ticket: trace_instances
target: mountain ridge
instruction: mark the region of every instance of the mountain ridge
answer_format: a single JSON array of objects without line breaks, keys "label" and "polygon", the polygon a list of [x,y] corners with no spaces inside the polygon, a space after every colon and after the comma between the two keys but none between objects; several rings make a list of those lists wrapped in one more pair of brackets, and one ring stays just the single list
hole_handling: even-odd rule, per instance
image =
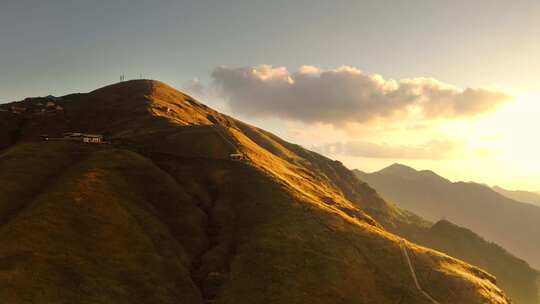
[{"label": "mountain ridge", "polygon": [[[408,168],[403,176],[383,170],[371,173],[356,172],[358,177],[376,189],[388,201],[417,214],[434,224],[427,223],[428,230],[405,228],[394,232],[414,240],[418,243],[450,253],[472,263],[476,263],[498,275],[504,284],[520,303],[540,303],[537,280],[538,271],[533,268],[537,263],[537,248],[539,244],[533,242],[535,233],[538,229],[538,217],[540,208],[533,205],[514,201],[495,192],[487,186],[469,182],[449,182],[444,179],[425,178],[424,172]],[[516,268],[512,271],[499,266],[510,263]],[[481,258],[481,253],[485,256],[492,255],[492,259]],[[499,244],[502,248],[490,245],[491,242]],[[496,255],[500,261],[493,259]]]},{"label": "mountain ridge", "polygon": [[[516,201],[506,197],[487,186],[472,182],[456,182],[444,183],[440,180],[435,184],[431,184],[435,189],[426,189],[430,195],[438,191],[443,194],[440,198],[445,198],[445,195],[451,194],[451,189],[459,189],[459,199],[466,199],[470,197],[482,198],[474,203],[481,206],[486,210],[490,210],[491,202],[499,202],[507,206],[513,206],[517,208],[526,210],[520,214],[512,213],[513,216],[524,216],[527,220],[531,213],[534,215],[540,214],[540,208],[531,204]],[[400,200],[398,190],[390,194],[391,187],[378,183],[383,179],[382,176],[390,176],[383,170],[367,174],[359,174],[363,179],[367,181],[391,201],[397,202],[403,207],[417,213],[429,220],[436,221],[450,216],[450,212],[454,213],[458,211],[453,209],[445,208],[449,213],[446,215],[440,205],[434,205],[429,203],[429,199],[436,199],[433,197],[424,197],[423,205],[426,209],[422,210],[413,206],[411,196],[420,193],[420,190],[408,190],[407,197]],[[536,257],[531,253],[525,256],[533,265],[540,265]],[[416,172],[416,182],[423,175],[425,171],[418,171],[412,168],[408,173]],[[468,222],[461,222],[462,225],[473,228],[473,230],[482,234],[482,230],[474,229],[474,225]],[[399,178],[393,181],[399,183],[404,180],[403,177],[397,176]],[[405,176],[409,182],[411,180],[410,175]],[[494,210],[502,210],[500,206]],[[394,190],[399,189],[394,186]],[[505,207],[507,212],[509,207]],[[489,238],[489,234],[484,236]],[[402,191],[407,190],[403,187]],[[412,186],[412,183],[406,186]]]},{"label": "mountain ridge", "polygon": [[539,206],[540,206],[540,193],[528,191],[518,190],[508,190],[498,186],[493,186],[492,189],[497,192],[511,199],[521,202],[532,204]]},{"label": "mountain ridge", "polygon": [[[252,303],[254,299],[269,303],[361,303],[366,302],[387,303],[406,302],[423,303],[427,300],[415,289],[401,252],[401,237],[389,232],[376,218],[389,220],[400,215],[371,188],[340,163],[282,140],[277,136],[229,117],[160,82],[140,80],[119,83],[84,94],[69,94],[55,101],[55,110],[41,111],[47,99],[35,99],[1,106],[7,108],[17,105],[17,112],[0,112],[0,118],[12,127],[0,130],[3,148],[0,153],[0,215],[5,220],[0,228],[0,240],[5,244],[0,251],[0,298],[14,304],[26,300],[53,302],[66,299],[81,303],[105,302],[126,303],[176,303],[181,300],[191,303]],[[443,303],[511,303],[495,283],[495,278],[479,268],[428,248],[405,242],[423,289]],[[73,131],[103,134],[111,144],[87,145],[65,141],[45,142],[40,139],[43,134],[53,137]],[[241,153],[248,160],[239,162],[230,159],[230,153]],[[28,277],[33,268],[34,276]]]}]

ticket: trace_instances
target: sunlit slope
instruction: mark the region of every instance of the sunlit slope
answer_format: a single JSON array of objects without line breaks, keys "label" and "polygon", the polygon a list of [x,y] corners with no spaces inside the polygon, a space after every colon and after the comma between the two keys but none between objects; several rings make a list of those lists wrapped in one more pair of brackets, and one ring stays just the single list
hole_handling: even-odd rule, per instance
[{"label": "sunlit slope", "polygon": [[[528,263],[512,254],[500,246],[481,237],[469,229],[455,225],[447,220],[440,220],[435,223],[424,220],[411,212],[401,209],[396,206],[392,206],[395,216],[388,220],[385,214],[372,214],[380,222],[390,231],[422,245],[436,249],[480,267],[495,275],[499,286],[517,303],[536,304],[540,303],[540,286],[537,282],[540,278],[540,272],[532,268]],[[433,180],[446,185],[452,184],[429,171],[420,172],[395,166],[387,170],[396,170],[400,168],[400,179],[390,178],[384,183],[376,178],[384,179],[383,174],[377,176],[354,170],[360,179],[371,181],[372,185],[379,188],[383,194],[390,190],[398,192],[404,188],[404,184],[411,183],[420,185],[424,184],[420,191],[420,187],[408,189],[412,191],[417,190],[416,194],[419,201],[427,197],[432,197],[434,206],[429,207],[430,211],[437,207],[439,202],[436,198],[435,192],[431,189]],[[447,198],[440,197],[440,201],[444,202]],[[439,206],[443,210],[449,206]],[[402,206],[399,200],[394,202]],[[420,213],[421,210],[413,209]]]},{"label": "sunlit slope", "polygon": [[456,225],[448,221],[444,220],[433,223],[427,221],[408,211],[394,207],[393,217],[388,218],[386,214],[372,214],[388,231],[404,237],[418,244],[441,251],[486,270],[497,277],[497,283],[516,303],[531,304],[540,304],[540,285],[536,284],[540,277],[540,272],[532,268],[524,261],[513,255],[497,244],[487,241],[468,229]]},{"label": "sunlit slope", "polygon": [[[341,164],[283,141],[268,133],[216,112],[160,82],[136,81],[116,85],[85,94],[66,96],[63,102],[66,110],[50,120],[30,121],[10,149],[3,151],[0,160],[0,184],[16,178],[19,188],[1,188],[10,198],[0,192],[0,205],[6,210],[0,231],[0,242],[7,245],[0,249],[0,300],[17,303],[29,300],[54,303],[66,299],[72,302],[163,303],[431,303],[416,289],[400,247],[400,238],[388,232],[368,214],[371,210],[390,214],[385,203],[371,188],[360,182]],[[509,303],[492,276],[477,268],[443,254],[406,242],[408,251],[423,289],[442,303]],[[115,144],[96,147],[57,143],[33,143],[40,133],[58,129],[105,133]],[[229,153],[241,152],[249,158],[248,162],[229,161]],[[43,172],[32,176],[38,168]]]},{"label": "sunlit slope", "polygon": [[540,278],[540,273],[531,267],[524,261],[514,256],[496,244],[486,241],[468,229],[455,225],[447,221],[443,220],[436,223],[423,233],[418,233],[415,237],[411,236],[411,239],[418,243],[444,252],[468,262],[479,266],[497,276],[497,284],[507,292],[516,303],[531,304],[536,304],[540,303],[540,288],[537,282]]}]

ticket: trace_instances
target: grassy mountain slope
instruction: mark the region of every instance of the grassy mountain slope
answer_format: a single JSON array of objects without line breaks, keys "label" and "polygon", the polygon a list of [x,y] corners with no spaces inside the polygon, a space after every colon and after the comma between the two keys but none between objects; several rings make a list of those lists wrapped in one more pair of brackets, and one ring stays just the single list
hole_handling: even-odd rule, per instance
[{"label": "grassy mountain slope", "polygon": [[[398,209],[396,213],[401,214],[401,219],[394,219],[393,223],[402,223],[394,226],[388,226],[392,232],[405,237],[415,242],[447,253],[468,262],[479,266],[497,276],[499,285],[518,303],[528,303],[535,304],[540,303],[540,286],[537,282],[540,278],[540,274],[524,261],[509,253],[501,247],[491,242],[487,241],[470,230],[456,225],[446,220],[439,220],[434,224],[419,217],[407,211]],[[446,213],[448,209],[454,210],[459,207],[464,208],[462,212],[466,213],[469,207],[465,207],[461,205],[471,201],[461,201],[447,192],[454,184],[430,171],[417,171],[411,168],[400,165],[394,165],[375,173],[369,174],[356,170],[354,171],[360,179],[368,182],[379,191],[387,199],[397,203],[401,207],[436,219],[437,214]],[[459,201],[455,204],[447,206],[452,198]],[[450,220],[459,222],[459,218],[445,217]],[[382,219],[375,217],[379,222],[384,223]],[[489,216],[484,216],[485,219],[489,220]],[[428,207],[423,204],[433,204]],[[463,217],[469,216],[465,213]]]},{"label": "grassy mountain slope", "polygon": [[[0,177],[3,186],[9,180],[17,183],[18,189],[8,185],[2,187],[2,223],[0,230],[1,248],[0,297],[4,303],[30,302],[35,303],[96,303],[103,302],[126,303],[149,303],[155,300],[165,303],[174,303],[181,297],[194,304],[200,297],[198,290],[189,278],[190,260],[184,242],[189,243],[182,234],[174,238],[169,231],[174,225],[167,226],[168,220],[181,222],[180,227],[189,236],[203,240],[204,233],[201,228],[202,214],[186,197],[173,180],[149,161],[131,152],[111,149],[93,149],[72,144],[20,144],[2,155]],[[5,207],[14,205],[18,208],[5,212]],[[5,192],[9,192],[9,200],[5,199]],[[169,218],[173,213],[178,218]]]},{"label": "grassy mountain slope", "polygon": [[441,251],[470,263],[481,267],[496,275],[498,279],[498,283],[516,302],[525,304],[529,303],[533,304],[540,303],[540,288],[538,284],[540,277],[540,273],[532,268],[524,261],[517,258],[498,245],[487,241],[468,229],[461,227],[444,220],[441,220],[433,225],[427,232],[417,234],[415,238],[413,235],[410,239],[418,243]]},{"label": "grassy mountain slope", "polygon": [[[441,251],[486,270],[497,277],[497,284],[511,296],[517,303],[530,304],[540,304],[540,286],[538,282],[540,274],[537,270],[533,269],[524,261],[516,257],[498,245],[487,241],[470,230],[456,225],[446,220],[442,220],[435,223],[428,222],[415,215],[403,210],[399,210],[400,216],[393,219],[393,225],[389,225],[389,231],[406,238],[418,244]],[[381,219],[381,223],[385,222]]]},{"label": "grassy mountain slope", "polygon": [[[0,250],[0,299],[14,304],[29,301],[48,303],[67,302],[166,303],[430,303],[415,287],[400,250],[400,238],[384,229],[369,213],[391,214],[385,201],[341,164],[282,140],[273,135],[224,115],[161,83],[152,81],[132,81],[111,86],[86,94],[68,95],[60,102],[65,111],[48,115],[23,114],[16,117],[15,135],[0,156],[0,197],[0,240],[4,246]],[[509,303],[491,275],[478,268],[433,250],[405,242],[423,288],[442,303]],[[37,142],[40,134],[54,135],[67,131],[79,131],[105,134],[114,144],[95,147],[63,142]],[[248,162],[229,161],[229,153],[240,152],[249,158]]]}]

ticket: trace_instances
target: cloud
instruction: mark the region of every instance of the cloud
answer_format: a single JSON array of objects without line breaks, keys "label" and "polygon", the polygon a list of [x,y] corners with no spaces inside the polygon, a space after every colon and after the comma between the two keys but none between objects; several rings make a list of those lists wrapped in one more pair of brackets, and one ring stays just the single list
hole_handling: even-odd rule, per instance
[{"label": "cloud", "polygon": [[408,159],[428,159],[437,160],[450,158],[456,152],[462,149],[462,143],[446,140],[433,140],[423,144],[417,145],[396,145],[382,144],[360,141],[339,142],[322,145],[314,148],[317,152],[327,155],[336,155],[356,157],[375,158]]},{"label": "cloud", "polygon": [[325,123],[335,125],[343,125],[349,123],[364,123],[376,119],[400,119],[417,115],[423,119],[430,119],[468,117],[493,111],[501,104],[511,99],[506,93],[480,88],[471,88],[461,89],[431,78],[419,78],[395,80],[385,79],[377,74],[369,75],[354,67],[344,66],[329,71],[313,66],[303,66],[293,73],[289,72],[287,68],[265,65],[237,68],[219,67],[212,72],[213,86],[221,96],[227,100],[233,112],[245,115],[263,117],[273,116],[310,123]]},{"label": "cloud", "polygon": [[207,94],[207,89],[205,86],[198,78],[194,78],[183,84],[182,89],[189,94],[194,96],[201,97],[205,97]]}]

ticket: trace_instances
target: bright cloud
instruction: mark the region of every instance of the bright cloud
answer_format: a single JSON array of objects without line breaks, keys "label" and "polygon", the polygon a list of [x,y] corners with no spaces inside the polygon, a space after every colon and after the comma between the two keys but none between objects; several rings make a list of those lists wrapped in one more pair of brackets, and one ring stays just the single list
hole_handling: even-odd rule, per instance
[{"label": "bright cloud", "polygon": [[325,70],[312,66],[302,66],[297,72],[291,73],[284,67],[275,67],[268,65],[237,68],[219,67],[212,72],[213,83],[220,95],[226,99],[234,113],[258,117],[276,117],[310,123],[324,123],[338,126],[353,123],[365,123],[375,119],[402,119],[416,115],[422,119],[429,119],[469,117],[492,111],[511,98],[503,92],[479,88],[471,88],[461,89],[431,78],[419,78],[395,80],[385,79],[380,75],[369,75],[354,67],[344,66],[330,70]]}]

